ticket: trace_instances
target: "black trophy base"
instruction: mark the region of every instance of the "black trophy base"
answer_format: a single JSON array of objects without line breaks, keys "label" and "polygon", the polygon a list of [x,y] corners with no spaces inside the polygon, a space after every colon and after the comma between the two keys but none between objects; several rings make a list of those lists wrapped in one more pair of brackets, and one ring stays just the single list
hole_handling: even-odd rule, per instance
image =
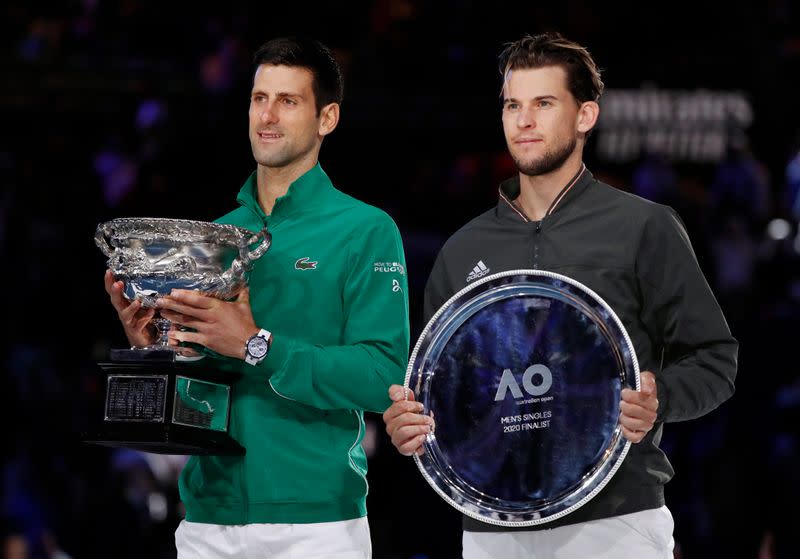
[{"label": "black trophy base", "polygon": [[99,431],[85,433],[84,439],[85,443],[110,447],[123,447],[151,453],[182,455],[245,455],[245,448],[226,433],[200,431],[196,428],[168,423],[164,425],[105,425]]},{"label": "black trophy base", "polygon": [[[190,364],[177,360],[175,352],[167,350],[113,350],[109,362],[98,363],[98,374],[105,377],[105,399],[100,409],[92,410],[92,416],[98,420],[82,436],[84,443],[109,447],[121,447],[159,454],[194,455],[245,455],[245,448],[228,434],[230,415],[230,387],[241,375],[208,368],[202,362]],[[228,395],[222,400],[218,399],[205,410],[193,403],[208,404],[201,398],[181,398],[180,393],[188,394],[187,381]]]}]

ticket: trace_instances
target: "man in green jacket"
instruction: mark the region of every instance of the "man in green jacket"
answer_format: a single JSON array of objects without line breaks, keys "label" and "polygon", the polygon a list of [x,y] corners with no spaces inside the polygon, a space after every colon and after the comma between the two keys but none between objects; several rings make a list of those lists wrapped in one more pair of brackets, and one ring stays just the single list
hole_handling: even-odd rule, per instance
[{"label": "man in green jacket", "polygon": [[[246,456],[191,457],[180,477],[180,494],[188,513],[175,534],[179,557],[370,557],[371,549],[366,513],[366,457],[360,443],[365,433],[363,411],[383,412],[390,404],[388,386],[402,382],[407,361],[409,338],[407,282],[401,237],[393,220],[385,213],[336,190],[317,161],[322,141],[338,125],[342,95],[342,71],[325,45],[308,39],[282,38],[270,41],[257,50],[249,114],[249,136],[257,168],[242,186],[237,199],[239,206],[217,221],[259,231],[266,225],[273,235],[271,248],[253,265],[248,290],[230,302],[179,289],[157,302],[162,316],[187,329],[169,332],[174,343],[195,343],[208,348],[212,365],[244,374],[232,392],[231,435],[246,447]],[[143,346],[154,340],[147,324],[153,312],[123,298],[122,284],[106,273],[106,287],[132,345]]]}]

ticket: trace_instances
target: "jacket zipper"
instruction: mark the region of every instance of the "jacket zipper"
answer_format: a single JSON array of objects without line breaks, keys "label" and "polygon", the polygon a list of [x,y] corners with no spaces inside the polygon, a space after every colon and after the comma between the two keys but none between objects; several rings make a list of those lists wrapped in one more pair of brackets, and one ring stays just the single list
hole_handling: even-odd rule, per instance
[{"label": "jacket zipper", "polygon": [[541,232],[543,219],[535,222],[533,245],[533,269],[539,269],[539,244],[538,239]]}]

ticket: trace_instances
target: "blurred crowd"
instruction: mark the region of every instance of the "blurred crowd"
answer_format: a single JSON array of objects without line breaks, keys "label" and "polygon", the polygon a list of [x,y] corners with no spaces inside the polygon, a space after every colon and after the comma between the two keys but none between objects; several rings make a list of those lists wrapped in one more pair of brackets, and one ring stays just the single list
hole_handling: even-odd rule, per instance
[{"label": "blurred crowd", "polygon": [[[92,241],[96,224],[115,217],[151,216],[213,219],[233,205],[236,191],[253,168],[246,123],[252,51],[271,36],[303,32],[330,44],[345,71],[345,97],[341,126],[323,146],[321,163],[340,189],[388,211],[401,227],[408,262],[413,340],[421,330],[422,289],[439,247],[455,229],[496,202],[498,183],[516,172],[504,148],[500,124],[496,56],[503,42],[525,33],[554,28],[587,45],[604,68],[607,87],[636,87],[642,79],[658,80],[662,87],[744,89],[752,97],[755,117],[752,129],[730,138],[724,158],[709,164],[688,163],[653,152],[625,164],[605,162],[588,145],[588,166],[600,180],[676,209],[686,223],[697,257],[741,345],[737,395],[706,418],[666,427],[662,445],[678,471],[666,492],[676,523],[677,554],[683,558],[744,557],[771,559],[800,556],[793,530],[800,522],[795,504],[800,496],[800,369],[794,356],[800,325],[800,123],[787,108],[788,77],[800,71],[800,9],[789,1],[733,3],[726,26],[747,25],[757,49],[701,41],[699,31],[713,24],[713,12],[698,12],[684,40],[658,35],[652,16],[628,36],[612,39],[603,30],[619,13],[596,14],[586,1],[534,8],[516,18],[463,1],[363,0],[340,6],[310,7],[306,13],[243,1],[220,16],[180,2],[74,0],[35,6],[12,0],[0,12],[0,61],[7,79],[0,98],[4,134],[0,146],[0,287],[6,295],[0,364],[5,432],[0,519],[3,557],[39,559],[174,557],[173,533],[183,514],[175,483],[185,458],[83,445],[79,435],[102,397],[103,381],[94,364],[125,342],[101,283],[106,261]],[[376,559],[456,558],[460,548],[460,516],[433,493],[414,466],[392,449],[379,416],[372,416],[365,441],[370,461],[370,519]],[[659,57],[649,70],[629,50],[630,40],[648,45],[673,40],[669,47],[644,49],[641,57]],[[748,70],[735,74],[727,53]]]}]

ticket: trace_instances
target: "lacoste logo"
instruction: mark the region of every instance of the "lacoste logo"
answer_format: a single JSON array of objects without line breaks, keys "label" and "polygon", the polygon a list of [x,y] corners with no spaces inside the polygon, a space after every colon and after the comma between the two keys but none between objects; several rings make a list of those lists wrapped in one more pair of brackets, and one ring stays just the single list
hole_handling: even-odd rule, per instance
[{"label": "lacoste logo", "polygon": [[295,263],[295,268],[299,270],[303,270],[316,269],[318,262],[314,261],[310,261],[310,257],[299,258]]},{"label": "lacoste logo", "polygon": [[484,276],[488,274],[490,270],[480,259],[479,261],[468,275],[465,281],[469,282]]}]

